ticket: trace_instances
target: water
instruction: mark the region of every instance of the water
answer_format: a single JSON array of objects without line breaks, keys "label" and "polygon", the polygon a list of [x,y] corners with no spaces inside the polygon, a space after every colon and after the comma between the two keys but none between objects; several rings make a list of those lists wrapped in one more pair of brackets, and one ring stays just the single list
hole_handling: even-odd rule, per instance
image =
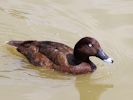
[{"label": "water", "polygon": [[[68,0],[1,0],[0,3],[0,63],[0,98],[3,100],[54,100],[132,100],[133,96],[133,74],[132,70],[133,60],[133,19],[133,0]],[[104,63],[98,59],[92,58],[92,60],[97,64],[98,68],[94,73],[90,74],[81,75],[75,76],[73,75],[60,73],[52,70],[37,68],[33,66],[20,54],[13,48],[5,44],[6,41],[13,40],[31,40],[29,39],[38,40],[51,40],[61,42],[73,47],[76,41],[85,36],[95,37],[100,43],[105,51],[114,58],[115,63],[113,65],[109,65]]]}]

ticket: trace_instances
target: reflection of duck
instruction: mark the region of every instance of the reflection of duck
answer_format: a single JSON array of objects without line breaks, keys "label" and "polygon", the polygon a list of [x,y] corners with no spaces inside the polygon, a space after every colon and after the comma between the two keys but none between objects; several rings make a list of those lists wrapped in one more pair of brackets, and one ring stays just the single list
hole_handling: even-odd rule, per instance
[{"label": "reflection of duck", "polygon": [[96,69],[96,65],[92,62],[89,59],[90,56],[95,56],[107,62],[113,63],[113,60],[106,55],[101,48],[98,42],[98,41],[93,38],[89,37],[84,37],[77,42],[74,48],[74,50],[66,45],[63,45],[65,44],[49,41],[9,41],[8,44],[15,46],[19,52],[23,54],[29,61],[31,63],[34,65],[39,66],[45,66],[59,71],[66,72],[74,74],[80,74],[94,71]]},{"label": "reflection of duck", "polygon": [[113,84],[103,83],[97,83],[95,80],[91,79],[89,79],[91,78],[87,76],[89,75],[85,76],[84,75],[84,79],[83,76],[81,76],[77,77],[75,85],[76,85],[76,89],[77,89],[80,95],[80,100],[102,100],[100,99],[102,95],[102,94],[108,90],[108,89],[112,89],[114,87]]}]

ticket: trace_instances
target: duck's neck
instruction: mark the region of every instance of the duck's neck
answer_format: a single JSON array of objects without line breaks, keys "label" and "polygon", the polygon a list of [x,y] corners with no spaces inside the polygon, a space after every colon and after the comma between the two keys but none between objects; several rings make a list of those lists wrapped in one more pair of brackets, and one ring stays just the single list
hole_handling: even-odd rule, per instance
[{"label": "duck's neck", "polygon": [[81,61],[77,59],[76,58],[74,55],[75,54],[68,54],[67,57],[68,63],[71,65],[77,65],[81,63],[83,61]]},{"label": "duck's neck", "polygon": [[73,55],[75,60],[79,62],[88,62],[89,57],[86,55],[84,55],[79,52],[75,50],[74,49]]},{"label": "duck's neck", "polygon": [[96,69],[97,68],[95,64],[88,58],[87,60],[87,58],[83,60],[78,59],[74,56],[75,61],[74,59],[74,61],[76,65],[78,65],[84,62],[89,64],[92,70],[92,71]]},{"label": "duck's neck", "polygon": [[96,66],[89,58],[89,57],[80,53],[76,50],[74,50],[73,57],[74,55],[75,62],[79,64],[83,62],[89,63],[91,65],[89,66],[93,66],[91,67],[95,69],[96,67]]}]

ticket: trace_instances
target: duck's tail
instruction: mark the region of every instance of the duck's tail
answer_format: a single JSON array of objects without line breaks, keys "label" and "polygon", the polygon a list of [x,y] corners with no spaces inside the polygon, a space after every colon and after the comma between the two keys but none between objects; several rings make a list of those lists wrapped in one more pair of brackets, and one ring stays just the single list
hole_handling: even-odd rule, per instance
[{"label": "duck's tail", "polygon": [[17,41],[11,40],[13,41],[8,41],[7,44],[17,47],[24,42],[22,41]]}]

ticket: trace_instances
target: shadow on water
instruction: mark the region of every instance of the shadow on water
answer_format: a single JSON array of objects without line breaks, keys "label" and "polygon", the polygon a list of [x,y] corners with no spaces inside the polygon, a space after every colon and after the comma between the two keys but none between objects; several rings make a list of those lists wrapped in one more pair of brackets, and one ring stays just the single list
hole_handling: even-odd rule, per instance
[{"label": "shadow on water", "polygon": [[92,78],[91,80],[91,77],[88,77],[92,75],[82,75],[78,77],[77,78],[75,84],[76,87],[79,92],[80,96],[80,100],[99,100],[103,93],[107,91],[108,89],[113,88],[113,85],[111,84],[103,83],[99,83],[95,82]]}]

